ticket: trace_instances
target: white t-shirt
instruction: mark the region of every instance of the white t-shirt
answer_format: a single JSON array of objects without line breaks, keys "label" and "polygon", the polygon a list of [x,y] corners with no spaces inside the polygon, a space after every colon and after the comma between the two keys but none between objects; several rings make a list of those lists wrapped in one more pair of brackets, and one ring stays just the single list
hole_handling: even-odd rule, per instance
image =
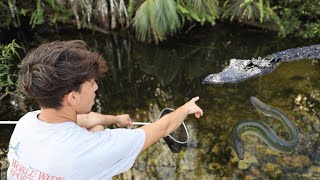
[{"label": "white t-shirt", "polygon": [[35,111],[28,113],[21,118],[15,128],[9,143],[9,147],[8,158],[10,165],[7,172],[7,177],[9,180],[22,179],[46,179],[50,180],[67,179],[65,180],[74,179],[78,180],[81,179],[110,179],[114,176],[130,169],[144,144],[145,138],[145,134],[143,130],[139,129],[129,130],[131,129],[107,129],[104,131],[92,133],[72,122],[68,122],[55,124],[46,123],[36,118],[40,111]]}]

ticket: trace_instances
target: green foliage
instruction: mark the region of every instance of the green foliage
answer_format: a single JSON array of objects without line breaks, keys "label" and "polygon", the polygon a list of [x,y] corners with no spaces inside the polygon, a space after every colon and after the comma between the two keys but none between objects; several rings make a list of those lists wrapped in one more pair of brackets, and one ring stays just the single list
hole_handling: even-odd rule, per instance
[{"label": "green foliage", "polygon": [[275,13],[274,8],[270,6],[270,1],[272,0],[226,0],[223,5],[225,9],[221,16],[224,18],[230,18],[231,21],[235,19],[240,20],[238,21],[247,20],[258,21],[261,23],[268,21],[272,21],[280,24],[278,15]]},{"label": "green foliage", "polygon": [[135,4],[135,1],[133,0],[129,0],[128,9],[128,17],[131,18],[133,17],[134,8]]},{"label": "green foliage", "polygon": [[18,49],[22,49],[22,47],[13,40],[12,42],[6,45],[2,45],[0,44],[1,53],[0,58],[0,92],[3,93],[9,92],[13,90],[15,90],[16,82],[15,84],[14,80],[16,77],[16,75],[13,69],[15,69],[15,59],[17,58],[21,59],[18,53]]},{"label": "green foliage", "polygon": [[[7,0],[5,1],[0,1],[0,28],[17,27],[21,26],[20,20],[27,20],[32,28],[45,23],[51,25],[55,25],[58,21],[63,23],[75,17],[78,28],[94,27],[96,25],[101,27],[93,28],[97,30],[107,28],[116,29],[118,23],[123,29],[129,26],[129,19],[135,31],[136,36],[140,41],[147,42],[153,41],[157,43],[165,39],[169,36],[175,33],[188,22],[195,22],[201,25],[208,23],[213,26],[219,18],[254,25],[258,27],[277,30],[281,36],[293,35],[305,38],[315,38],[320,37],[320,0],[284,0],[280,1],[274,0],[125,0],[92,0],[88,1],[66,0],[27,0],[23,1]],[[68,22],[74,23],[73,20]]]},{"label": "green foliage", "polygon": [[4,4],[2,3],[4,2],[0,2],[0,28],[5,28],[9,27],[10,24],[12,20],[12,16],[10,15],[10,11],[9,7]]},{"label": "green foliage", "polygon": [[[211,23],[211,25],[215,25],[215,21],[218,17],[218,0],[165,0],[167,1],[159,0],[146,0],[141,4],[137,10],[133,19],[133,24],[135,28],[137,38],[141,41],[145,41],[149,42],[152,40],[157,43],[165,39],[166,36],[174,34],[186,21],[186,20],[199,22],[202,25],[207,22]],[[131,0],[129,4],[130,9],[129,14],[132,10],[134,4]]]},{"label": "green foliage", "polygon": [[44,5],[45,8],[47,8],[46,12],[51,12],[46,14],[48,15],[45,17],[52,22],[50,23],[55,23],[58,21],[63,22],[63,23],[72,18],[73,14],[69,6],[70,5],[66,3],[66,4],[61,3],[61,1],[53,0],[46,0],[46,2]]},{"label": "green foliage", "polygon": [[299,32],[299,36],[301,36],[305,38],[319,38],[320,36],[320,23],[319,21],[316,23],[306,23],[304,26],[304,30]]},{"label": "green foliage", "polygon": [[[17,6],[16,1],[10,0],[6,2],[0,2],[0,19],[2,23],[1,9],[7,12],[6,17],[7,17],[5,27],[9,27],[11,23],[15,27],[21,26],[20,20],[21,16],[27,17],[32,28],[33,28],[37,25],[43,24],[47,22],[55,23],[58,20],[64,22],[66,20],[71,18],[72,14],[71,10],[68,3],[62,3],[65,1],[51,0],[28,0],[19,2]],[[9,13],[12,16],[8,16]]]},{"label": "green foliage", "polygon": [[207,22],[211,23],[211,25],[215,25],[215,21],[218,17],[218,7],[219,3],[218,0],[178,0],[177,6],[177,10],[181,17],[184,23],[186,17],[189,20],[194,20],[198,22],[202,25]]},{"label": "green foliage", "polygon": [[283,22],[283,28],[280,32],[280,35],[285,36],[291,34],[301,37],[306,38],[320,38],[320,1],[310,0],[286,0],[284,1],[280,1],[279,8],[279,13],[281,17],[281,21]]},{"label": "green foliage", "polygon": [[279,35],[284,37],[288,35],[292,35],[301,37],[306,38],[311,38],[320,37],[320,1],[308,0],[286,0],[282,1],[270,0],[226,0],[223,6],[224,9],[222,15],[223,18],[230,18],[230,20],[247,21],[252,21],[256,22],[258,21],[261,23],[270,22],[278,25],[279,29]]},{"label": "green foliage", "polygon": [[153,40],[157,43],[165,38],[166,35],[172,34],[176,32],[178,28],[180,28],[181,24],[178,15],[176,11],[176,4],[174,0],[165,0],[167,1],[159,0],[147,0],[142,3],[136,12],[135,16],[133,20],[137,38],[141,41],[145,42],[146,41],[151,42],[149,41]]},{"label": "green foliage", "polygon": [[42,5],[41,0],[37,0],[37,6],[36,11],[33,12],[30,19],[30,24],[34,29],[35,25],[43,24],[45,22],[44,17],[44,11]]}]

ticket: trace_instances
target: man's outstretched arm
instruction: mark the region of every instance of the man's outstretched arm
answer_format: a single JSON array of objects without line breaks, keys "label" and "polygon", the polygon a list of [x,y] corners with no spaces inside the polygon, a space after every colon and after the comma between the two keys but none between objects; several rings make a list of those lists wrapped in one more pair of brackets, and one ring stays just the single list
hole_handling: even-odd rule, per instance
[{"label": "man's outstretched arm", "polygon": [[142,127],[140,128],[144,130],[146,136],[145,137],[145,143],[143,148],[142,151],[144,150],[156,142],[160,139],[168,135],[175,130],[182,124],[186,117],[190,114],[195,114],[195,118],[200,118],[203,114],[203,112],[201,108],[197,106],[195,102],[200,99],[198,98],[200,97],[195,97],[177,109],[175,111],[164,116],[155,122]]}]

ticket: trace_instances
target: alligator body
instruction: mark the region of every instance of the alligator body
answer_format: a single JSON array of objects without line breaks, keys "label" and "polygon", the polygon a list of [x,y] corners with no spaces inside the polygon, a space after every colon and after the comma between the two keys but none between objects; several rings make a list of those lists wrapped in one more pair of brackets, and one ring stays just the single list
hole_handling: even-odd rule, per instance
[{"label": "alligator body", "polygon": [[255,58],[247,60],[237,59],[231,59],[229,65],[222,71],[218,73],[209,75],[203,80],[202,84],[217,84],[230,83],[234,83],[246,80],[255,77],[270,73],[282,62],[289,62],[297,60],[310,59],[320,59],[320,44],[308,46],[289,49],[282,51],[277,52],[267,56],[263,58],[259,57],[256,60]]}]

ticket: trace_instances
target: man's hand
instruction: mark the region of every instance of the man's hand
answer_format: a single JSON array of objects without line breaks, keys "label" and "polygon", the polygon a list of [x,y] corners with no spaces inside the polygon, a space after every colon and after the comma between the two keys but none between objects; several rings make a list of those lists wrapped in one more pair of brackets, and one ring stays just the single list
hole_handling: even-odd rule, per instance
[{"label": "man's hand", "polygon": [[188,115],[189,114],[195,114],[196,119],[197,118],[199,118],[203,115],[203,111],[195,102],[199,100],[199,97],[198,96],[191,99],[191,100],[183,105],[183,108],[186,109]]},{"label": "man's hand", "polygon": [[120,114],[122,115],[117,115],[118,120],[117,125],[119,127],[127,127],[132,125],[132,123],[131,119],[128,114]]}]

